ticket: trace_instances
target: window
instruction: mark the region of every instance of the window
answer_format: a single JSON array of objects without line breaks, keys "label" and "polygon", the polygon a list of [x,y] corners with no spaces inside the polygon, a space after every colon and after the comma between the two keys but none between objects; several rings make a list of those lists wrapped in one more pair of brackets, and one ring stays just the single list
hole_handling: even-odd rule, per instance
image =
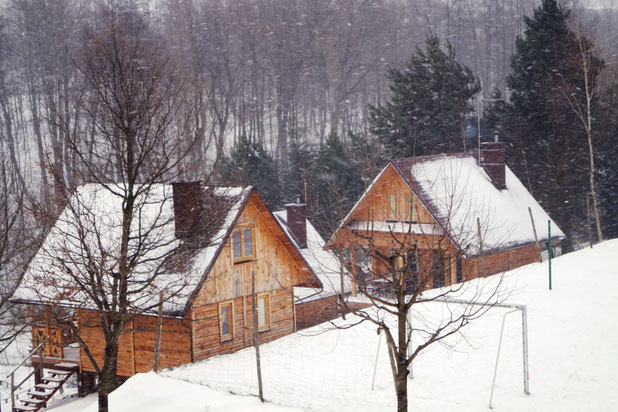
[{"label": "window", "polygon": [[258,296],[257,300],[258,320],[258,330],[262,331],[270,329],[270,314],[269,295],[261,295],[263,296]]},{"label": "window", "polygon": [[370,252],[368,247],[361,247],[355,250],[355,271],[356,281],[361,287],[365,287],[366,281],[372,277],[372,260]]},{"label": "window", "polygon": [[388,215],[389,219],[396,219],[397,217],[397,199],[396,194],[390,194],[389,197],[389,211]]},{"label": "window", "polygon": [[224,302],[219,304],[219,317],[220,337],[222,341],[233,339],[233,302],[229,301],[230,302]]},{"label": "window", "polygon": [[433,287],[436,288],[444,287],[446,284],[445,276],[446,272],[445,258],[443,252],[435,249],[432,253],[432,259],[433,283]]},{"label": "window", "polygon": [[416,290],[418,286],[418,263],[419,257],[417,248],[411,248],[407,250],[406,263],[406,276],[405,281],[407,294],[413,294]]},{"label": "window", "polygon": [[414,202],[414,196],[413,194],[409,194],[408,199],[408,219],[409,221],[414,222],[418,221],[417,212]]},{"label": "window", "polygon": [[460,283],[463,281],[463,262],[461,257],[457,257],[456,264],[456,274],[457,282]]},{"label": "window", "polygon": [[253,227],[250,227],[242,229],[234,230],[232,236],[233,262],[239,262],[249,260],[255,258],[255,250],[254,231]]}]

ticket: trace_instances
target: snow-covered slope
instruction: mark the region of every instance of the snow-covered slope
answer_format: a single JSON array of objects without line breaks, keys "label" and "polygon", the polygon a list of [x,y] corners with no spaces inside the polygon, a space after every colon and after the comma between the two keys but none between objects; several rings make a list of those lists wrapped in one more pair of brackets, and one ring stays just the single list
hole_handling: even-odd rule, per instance
[{"label": "snow-covered slope", "polygon": [[[506,284],[513,290],[509,301],[528,305],[530,365],[530,396],[523,393],[521,322],[518,313],[507,318],[493,404],[497,411],[612,411],[618,404],[618,327],[618,239],[553,260],[553,291],[548,290],[547,263],[529,265],[507,273]],[[314,411],[391,411],[395,409],[394,390],[384,343],[368,323],[344,330],[331,330],[324,324],[261,346],[265,398],[272,403],[260,407],[270,411],[274,404]],[[162,372],[163,376],[141,375],[132,378],[111,396],[112,411],[134,411],[203,410],[213,395],[212,411],[253,410],[260,405],[243,397],[221,393],[248,395],[257,394],[254,349],[250,349]],[[452,341],[454,351],[437,344],[422,354],[414,364],[414,379],[409,381],[410,411],[478,411],[487,409],[502,317],[507,310],[496,308],[467,328],[466,340]],[[443,304],[431,303],[424,308],[437,317],[442,314]],[[375,387],[372,391],[372,377],[377,352],[378,357]],[[197,385],[181,386],[179,381],[205,384],[208,388]],[[95,404],[84,411],[96,411]],[[191,410],[185,405],[201,405]]]}]

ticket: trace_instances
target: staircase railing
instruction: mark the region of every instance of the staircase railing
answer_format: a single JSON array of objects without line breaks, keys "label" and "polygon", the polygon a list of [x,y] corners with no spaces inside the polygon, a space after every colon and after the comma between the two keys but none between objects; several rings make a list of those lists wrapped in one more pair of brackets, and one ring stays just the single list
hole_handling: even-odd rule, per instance
[{"label": "staircase railing", "polygon": [[[23,359],[21,363],[16,366],[8,375],[7,373],[7,378],[10,378],[11,400],[11,405],[13,409],[15,405],[15,394],[16,390],[20,388],[23,384],[29,380],[31,376],[35,374],[38,369],[39,369],[43,359],[43,347],[46,342],[50,337],[49,335],[43,339],[38,346],[31,351],[28,356]],[[22,366],[38,352],[41,361],[38,366],[20,382],[15,386],[15,374],[19,369]]]}]

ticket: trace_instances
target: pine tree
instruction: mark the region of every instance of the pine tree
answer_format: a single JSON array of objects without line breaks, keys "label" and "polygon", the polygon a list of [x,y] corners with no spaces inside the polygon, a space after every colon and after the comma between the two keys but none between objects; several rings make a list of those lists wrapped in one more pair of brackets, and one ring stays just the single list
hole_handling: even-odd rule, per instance
[{"label": "pine tree", "polygon": [[318,228],[324,235],[328,236],[354,204],[364,191],[364,186],[361,171],[353,162],[340,139],[337,135],[330,135],[320,147],[317,152],[316,161],[314,172],[315,190],[313,197],[309,195],[309,206]]},{"label": "pine tree", "polygon": [[585,221],[588,161],[588,149],[583,128],[573,111],[565,94],[566,91],[583,90],[584,75],[571,53],[579,48],[575,34],[570,29],[568,23],[569,11],[564,9],[554,0],[543,0],[542,4],[534,10],[533,16],[524,18],[526,28],[523,35],[516,40],[516,52],[511,61],[513,71],[506,81],[512,93],[502,126],[508,142],[508,159],[516,174],[521,177],[535,196],[569,237],[569,242],[584,227]]},{"label": "pine tree", "polygon": [[244,136],[241,137],[229,156],[222,159],[218,178],[222,184],[231,185],[253,185],[258,191],[263,201],[268,205],[271,210],[276,210],[282,206],[282,193],[278,170],[275,162],[272,157],[268,154],[260,143],[254,142]]},{"label": "pine tree", "polygon": [[418,47],[403,70],[389,67],[387,75],[390,82],[391,100],[384,105],[370,106],[370,122],[372,132],[384,142],[388,149],[390,155],[394,157],[423,155],[441,152],[453,152],[463,150],[465,145],[464,120],[466,114],[472,109],[469,102],[480,90],[480,84],[469,68],[457,62],[454,50],[447,40],[444,51],[438,36],[427,37],[425,51]]}]

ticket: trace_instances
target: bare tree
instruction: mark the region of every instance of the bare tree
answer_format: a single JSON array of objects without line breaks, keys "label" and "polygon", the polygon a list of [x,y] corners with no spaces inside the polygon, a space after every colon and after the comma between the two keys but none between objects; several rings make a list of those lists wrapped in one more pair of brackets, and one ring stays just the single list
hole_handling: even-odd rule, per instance
[{"label": "bare tree", "polygon": [[579,68],[583,82],[583,91],[578,87],[570,86],[565,80],[565,89],[563,93],[573,111],[583,126],[587,140],[589,160],[589,183],[596,229],[598,240],[603,241],[598,198],[595,182],[595,162],[594,137],[595,131],[593,127],[595,115],[594,111],[599,77],[604,64],[599,57],[593,42],[584,34],[583,29],[578,19],[573,16],[572,21],[576,38],[577,50],[569,50],[575,63],[575,67]]},{"label": "bare tree", "polygon": [[26,203],[25,194],[16,171],[12,167],[12,163],[5,159],[4,144],[0,144],[3,150],[0,156],[0,353],[4,351],[26,327],[26,323],[20,321],[10,300],[13,296],[23,277],[26,267],[32,258],[40,235],[33,227],[26,211]]},{"label": "bare tree", "polygon": [[[84,28],[80,46],[72,59],[83,83],[80,92],[72,95],[74,107],[80,108],[82,117],[93,129],[74,133],[64,121],[56,125],[65,134],[71,155],[77,160],[76,180],[89,183],[78,187],[62,186],[64,210],[53,226],[30,269],[25,281],[31,298],[54,305],[77,307],[77,314],[71,310],[52,310],[53,320],[73,333],[98,374],[99,411],[108,411],[108,394],[116,388],[119,342],[133,316],[155,309],[158,304],[156,296],[163,292],[167,310],[173,310],[175,299],[181,295],[191,275],[180,269],[178,261],[188,247],[175,236],[171,186],[162,184],[182,174],[185,160],[193,145],[195,135],[184,130],[191,124],[185,102],[184,83],[168,52],[163,38],[152,29],[143,15],[133,7],[101,7],[93,28]],[[99,328],[104,337],[104,357],[101,365],[93,349],[79,333],[91,327]],[[51,164],[50,169],[57,185],[65,185],[66,181]]]},{"label": "bare tree", "polygon": [[[357,316],[359,321],[346,324],[344,328],[352,327],[362,322],[370,322],[376,325],[379,333],[385,333],[397,402],[397,411],[408,411],[407,382],[413,360],[427,348],[437,343],[447,344],[444,339],[454,335],[463,336],[465,326],[505,299],[508,292],[502,288],[502,275],[470,282],[464,281],[476,277],[482,277],[487,273],[483,253],[483,242],[493,237],[491,248],[501,247],[490,227],[490,212],[487,205],[474,202],[464,194],[469,188],[460,189],[468,184],[462,176],[435,176],[436,183],[443,179],[444,188],[449,188],[451,194],[443,197],[449,201],[440,208],[444,212],[439,224],[421,210],[421,203],[403,192],[397,192],[397,204],[389,203],[388,219],[384,221],[379,216],[384,213],[382,196],[368,196],[358,215],[334,234],[329,244],[341,261],[360,299],[339,295],[346,309]],[[444,303],[444,309],[441,318],[430,318],[421,306],[433,302]],[[364,301],[366,305],[358,307]]]}]

